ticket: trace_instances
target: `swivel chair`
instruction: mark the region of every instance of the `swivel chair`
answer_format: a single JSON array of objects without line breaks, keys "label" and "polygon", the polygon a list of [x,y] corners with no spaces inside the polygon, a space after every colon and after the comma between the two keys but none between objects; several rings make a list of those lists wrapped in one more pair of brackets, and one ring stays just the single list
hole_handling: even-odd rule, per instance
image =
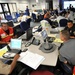
[{"label": "swivel chair", "polygon": [[59,21],[60,27],[65,27],[67,24],[67,19],[62,19]]},{"label": "swivel chair", "polygon": [[31,27],[29,26],[31,25],[29,25],[25,22],[24,21],[20,23],[21,30],[24,32]]},{"label": "swivel chair", "polygon": [[63,74],[72,75],[73,65],[72,65],[68,63],[66,63],[60,62],[61,69],[63,70]]}]

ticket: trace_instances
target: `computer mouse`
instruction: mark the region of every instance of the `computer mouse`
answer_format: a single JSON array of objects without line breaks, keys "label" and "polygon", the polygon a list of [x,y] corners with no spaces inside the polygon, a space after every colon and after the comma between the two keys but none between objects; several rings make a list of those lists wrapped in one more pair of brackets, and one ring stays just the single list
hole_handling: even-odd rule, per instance
[{"label": "computer mouse", "polygon": [[25,48],[22,52],[26,52],[28,49],[29,48]]}]

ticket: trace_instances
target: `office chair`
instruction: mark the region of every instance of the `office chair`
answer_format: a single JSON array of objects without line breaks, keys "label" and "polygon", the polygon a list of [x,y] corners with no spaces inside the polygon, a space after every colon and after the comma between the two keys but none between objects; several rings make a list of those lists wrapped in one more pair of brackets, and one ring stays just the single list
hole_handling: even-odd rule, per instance
[{"label": "office chair", "polygon": [[31,27],[29,26],[31,25],[29,25],[25,22],[24,21],[20,23],[21,30],[24,32]]},{"label": "office chair", "polygon": [[19,37],[25,33],[26,32],[23,32],[20,26],[21,25],[18,25],[14,27],[14,30],[16,30],[16,34],[18,38]]},{"label": "office chair", "polygon": [[39,70],[40,71],[35,71],[31,72],[31,74],[29,75],[54,75],[52,72],[44,70],[43,71]]},{"label": "office chair", "polygon": [[27,73],[28,73],[26,68],[23,68],[19,73],[18,75],[27,75]]},{"label": "office chair", "polygon": [[73,65],[72,65],[68,63],[66,64],[62,62],[60,62],[60,65],[63,71],[63,74],[65,74],[65,73],[69,75],[72,75],[73,69]]},{"label": "office chair", "polygon": [[[19,73],[17,75],[27,75],[28,71],[28,67],[24,67],[26,68],[16,69],[18,70],[14,69],[15,70],[15,74],[13,71],[11,74],[8,75],[14,75],[12,74],[16,75],[16,73]],[[2,61],[6,64],[10,65],[12,62],[12,60],[7,60],[3,59]],[[22,65],[24,66],[23,62]],[[19,72],[17,72],[17,71],[18,71]]]},{"label": "office chair", "polygon": [[10,15],[6,15],[6,20],[11,21],[9,20],[13,20],[12,16]]},{"label": "office chair", "polygon": [[10,27],[14,27],[14,25],[13,21],[9,21],[8,23],[7,21],[8,26]]},{"label": "office chair", "polygon": [[[42,29],[46,30],[46,31],[51,29],[51,26],[48,21],[44,20],[43,20],[39,23],[41,23]],[[50,32],[50,31],[49,30],[49,32]]]},{"label": "office chair", "polygon": [[16,18],[20,17],[20,14],[16,12]]},{"label": "office chair", "polygon": [[60,27],[65,27],[67,24],[67,19],[62,19],[59,21]]}]

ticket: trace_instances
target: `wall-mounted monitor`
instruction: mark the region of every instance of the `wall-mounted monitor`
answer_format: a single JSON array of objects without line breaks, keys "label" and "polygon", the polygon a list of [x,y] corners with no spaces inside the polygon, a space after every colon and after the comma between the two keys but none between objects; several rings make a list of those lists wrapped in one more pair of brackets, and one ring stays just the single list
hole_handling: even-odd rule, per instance
[{"label": "wall-mounted monitor", "polygon": [[64,1],[64,9],[68,9],[66,8],[69,7],[70,3],[75,9],[75,1]]}]

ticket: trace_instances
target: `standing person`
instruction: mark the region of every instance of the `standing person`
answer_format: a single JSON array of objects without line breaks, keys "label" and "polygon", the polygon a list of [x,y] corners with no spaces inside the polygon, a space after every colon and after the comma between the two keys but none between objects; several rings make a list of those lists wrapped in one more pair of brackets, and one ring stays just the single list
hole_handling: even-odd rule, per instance
[{"label": "standing person", "polygon": [[25,10],[27,15],[29,16],[30,15],[29,11],[28,6],[26,6],[26,10]]}]

